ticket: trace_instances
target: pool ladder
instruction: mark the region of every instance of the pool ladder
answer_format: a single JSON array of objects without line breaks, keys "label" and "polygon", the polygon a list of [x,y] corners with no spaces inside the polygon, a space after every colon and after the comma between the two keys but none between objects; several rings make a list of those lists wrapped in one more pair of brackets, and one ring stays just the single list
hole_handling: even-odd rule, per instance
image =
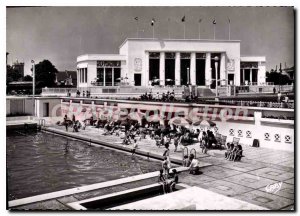
[{"label": "pool ladder", "polygon": [[[189,156],[189,149],[186,147],[184,147],[183,152],[182,159],[183,157],[183,160],[185,155]],[[192,154],[193,151],[194,153],[195,159],[196,157],[196,153],[197,153],[195,149],[196,148],[194,148],[190,150],[190,154]],[[185,153],[186,151],[186,155]]]},{"label": "pool ladder", "polygon": [[191,155],[194,150],[194,155],[196,159],[196,152],[195,148],[194,148],[190,150],[190,153]]}]

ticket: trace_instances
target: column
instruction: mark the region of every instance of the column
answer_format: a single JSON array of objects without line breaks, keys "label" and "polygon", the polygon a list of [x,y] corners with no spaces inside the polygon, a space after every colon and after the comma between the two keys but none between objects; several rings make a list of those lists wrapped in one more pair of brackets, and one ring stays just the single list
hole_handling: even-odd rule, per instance
[{"label": "column", "polygon": [[103,86],[106,86],[106,68],[104,68],[103,82]]},{"label": "column", "polygon": [[79,85],[79,69],[77,67],[77,88]]},{"label": "column", "polygon": [[83,68],[83,79],[84,77],[83,82],[86,83],[86,68]]},{"label": "column", "polygon": [[85,68],[85,82],[88,83],[88,68]]},{"label": "column", "polygon": [[160,66],[159,73],[160,85],[165,86],[165,54],[166,53],[162,52],[160,54]]},{"label": "column", "polygon": [[196,53],[192,52],[194,53],[191,53],[190,64],[190,79],[191,85],[196,85]]},{"label": "column", "polygon": [[144,86],[149,86],[149,52],[145,52],[144,67],[144,80],[143,78],[144,82]]},{"label": "column", "polygon": [[112,86],[114,86],[114,68],[112,68]]},{"label": "column", "polygon": [[243,69],[243,77],[242,82],[244,86],[245,84],[245,69]]},{"label": "column", "polygon": [[220,66],[220,77],[219,79],[223,80],[223,81],[220,82],[219,85],[226,85],[226,80],[224,82],[224,79],[226,79],[227,76],[226,75],[226,69],[225,65],[226,63],[226,57],[225,53],[221,53]]},{"label": "column", "polygon": [[212,72],[211,67],[211,53],[206,53],[205,71],[205,76],[206,80],[205,81],[205,85],[208,86],[211,84],[211,70]]},{"label": "column", "polygon": [[252,86],[252,69],[250,69],[250,82],[249,86],[251,84]]},{"label": "column", "polygon": [[181,81],[180,83],[181,76],[180,78],[180,52],[176,52],[175,61],[175,85],[180,85]]}]

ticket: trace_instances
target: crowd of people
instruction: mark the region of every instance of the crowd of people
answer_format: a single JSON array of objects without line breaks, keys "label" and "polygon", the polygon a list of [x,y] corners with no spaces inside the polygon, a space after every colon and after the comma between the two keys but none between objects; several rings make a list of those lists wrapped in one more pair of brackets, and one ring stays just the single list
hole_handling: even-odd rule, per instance
[{"label": "crowd of people", "polygon": [[168,91],[166,92],[168,93],[163,92],[160,97],[159,91],[158,93],[157,91],[156,95],[151,92],[148,93],[148,92],[145,93],[140,96],[140,100],[151,100],[149,101],[154,100],[158,101],[167,102],[176,101],[175,95],[175,91],[173,90],[172,92]]},{"label": "crowd of people", "polygon": [[236,144],[231,143],[227,143],[227,149],[225,153],[225,159],[228,160],[233,161],[237,161],[241,160],[242,156],[243,158],[242,152],[243,154],[243,150],[241,145],[236,143]]},{"label": "crowd of people", "polygon": [[[187,145],[194,143],[199,143],[202,153],[207,154],[208,149],[213,148],[214,144],[216,144],[217,140],[213,132],[209,130],[205,131],[201,131],[198,129],[193,129],[182,126],[171,125],[163,126],[158,123],[145,121],[145,119],[140,123],[135,120],[121,120],[103,119],[99,118],[95,120],[93,117],[87,119],[83,121],[77,121],[74,115],[70,121],[66,114],[62,123],[58,122],[58,124],[65,125],[67,132],[69,127],[73,127],[73,132],[78,132],[79,129],[84,130],[87,125],[103,129],[102,135],[114,135],[122,138],[122,145],[131,145],[132,156],[134,155],[138,146],[138,140],[146,139],[148,137],[156,142],[157,147],[164,147],[162,166],[160,171],[159,182],[163,185],[164,193],[172,192],[175,188],[175,186],[178,181],[178,176],[176,170],[171,168],[170,153],[170,145],[174,144],[174,152],[178,151],[178,148],[183,149]],[[241,159],[243,151],[241,145],[235,145],[231,143],[227,143],[227,149],[225,153],[225,158],[228,160],[236,161]],[[196,175],[201,173],[198,159],[196,159],[194,154],[184,156],[182,165],[189,168],[190,174]]]}]

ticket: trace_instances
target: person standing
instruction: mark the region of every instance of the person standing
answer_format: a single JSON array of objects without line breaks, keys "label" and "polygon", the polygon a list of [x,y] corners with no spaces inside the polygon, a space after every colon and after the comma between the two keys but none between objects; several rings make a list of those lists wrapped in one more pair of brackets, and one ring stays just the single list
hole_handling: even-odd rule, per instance
[{"label": "person standing", "polygon": [[75,115],[73,113],[72,117],[72,121],[74,125],[76,120],[75,118]]},{"label": "person standing", "polygon": [[190,154],[190,157],[189,158],[191,162],[190,167],[189,165],[190,174],[194,174],[192,175],[198,174],[200,170],[199,163],[198,159],[195,158],[194,154]]},{"label": "person standing", "polygon": [[282,95],[280,91],[278,91],[278,103],[282,102],[281,101],[281,97]]},{"label": "person standing", "polygon": [[179,136],[175,135],[174,140],[174,144],[175,148],[174,152],[176,152],[178,147],[179,140]]},{"label": "person standing", "polygon": [[138,147],[137,141],[135,139],[132,147],[132,157],[134,155],[136,150]]}]

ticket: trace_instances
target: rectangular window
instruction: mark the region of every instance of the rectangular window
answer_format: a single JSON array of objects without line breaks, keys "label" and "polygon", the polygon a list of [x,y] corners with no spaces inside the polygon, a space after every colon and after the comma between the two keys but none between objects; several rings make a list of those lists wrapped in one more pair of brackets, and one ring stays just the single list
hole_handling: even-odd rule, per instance
[{"label": "rectangular window", "polygon": [[88,77],[88,72],[86,67],[85,69],[85,83],[87,83],[88,78],[87,75]]},{"label": "rectangular window", "polygon": [[97,68],[97,85],[102,86],[104,85],[104,68]]},{"label": "rectangular window", "polygon": [[175,53],[173,52],[171,53],[165,53],[165,85],[174,85],[175,83]]},{"label": "rectangular window", "polygon": [[121,74],[121,68],[114,68],[114,86],[118,86],[120,82]]},{"label": "rectangular window", "polygon": [[189,53],[180,53],[180,69],[181,85],[186,85],[190,84],[190,58],[191,54]]},{"label": "rectangular window", "polygon": [[105,68],[105,86],[112,86],[112,68]]},{"label": "rectangular window", "polygon": [[160,53],[158,52],[153,52],[149,53],[149,80],[152,81],[152,85],[159,85],[159,78],[160,60]]},{"label": "rectangular window", "polygon": [[206,54],[204,53],[196,53],[196,85],[203,86],[205,86],[205,68],[206,58]]}]

